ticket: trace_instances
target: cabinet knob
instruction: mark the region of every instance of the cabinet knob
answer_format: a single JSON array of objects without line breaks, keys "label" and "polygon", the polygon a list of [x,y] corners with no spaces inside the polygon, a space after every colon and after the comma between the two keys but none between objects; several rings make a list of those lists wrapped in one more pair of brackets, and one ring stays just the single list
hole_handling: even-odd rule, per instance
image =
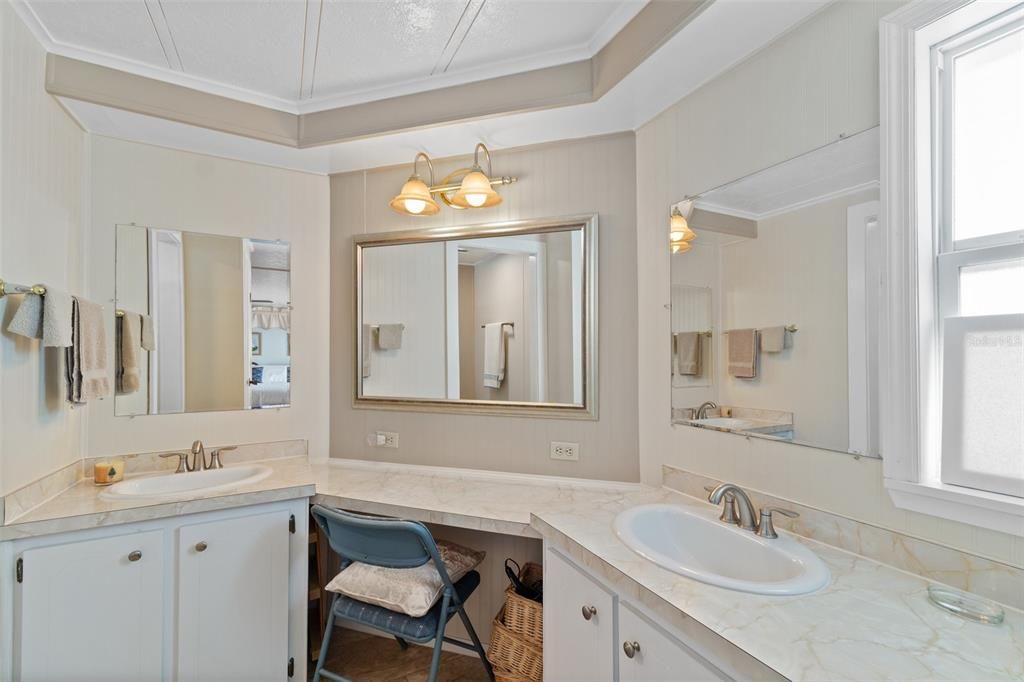
[{"label": "cabinet knob", "polygon": [[198,552],[203,552],[207,549],[208,545],[205,541],[199,541],[195,546],[195,550]]},{"label": "cabinet knob", "polygon": [[585,620],[590,621],[595,614],[596,616],[597,610],[595,606],[589,605],[584,605],[581,609],[582,615]]},{"label": "cabinet knob", "polygon": [[137,550],[129,553],[128,558],[129,562],[135,562],[139,561],[142,557],[142,552]]},{"label": "cabinet knob", "polygon": [[627,641],[623,643],[623,650],[626,656],[631,659],[640,651],[640,646],[638,642],[634,641]]}]

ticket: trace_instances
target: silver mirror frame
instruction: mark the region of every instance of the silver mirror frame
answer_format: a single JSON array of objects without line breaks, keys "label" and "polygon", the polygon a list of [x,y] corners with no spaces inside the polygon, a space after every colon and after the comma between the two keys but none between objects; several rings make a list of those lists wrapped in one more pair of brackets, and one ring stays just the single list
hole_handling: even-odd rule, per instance
[{"label": "silver mirror frame", "polygon": [[[355,350],[352,367],[354,386],[353,407],[361,409],[432,412],[539,418],[598,420],[598,414],[598,215],[592,214],[540,220],[527,220],[453,227],[430,228],[359,235],[354,238],[355,276],[353,333]],[[363,396],[360,367],[361,344],[363,248],[380,246],[458,240],[476,237],[493,237],[565,231],[580,228],[583,236],[583,405],[513,401],[461,400],[385,397]]]}]

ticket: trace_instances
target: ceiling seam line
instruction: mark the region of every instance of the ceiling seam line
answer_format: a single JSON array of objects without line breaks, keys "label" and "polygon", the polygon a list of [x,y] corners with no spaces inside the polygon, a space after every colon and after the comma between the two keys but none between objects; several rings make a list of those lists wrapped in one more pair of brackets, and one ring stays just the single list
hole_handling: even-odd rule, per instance
[{"label": "ceiling seam line", "polygon": [[313,63],[310,82],[310,99],[314,97],[316,75],[318,63],[319,39],[321,34],[322,18],[324,4],[324,0],[320,0],[316,29],[316,37],[314,43]]},{"label": "ceiling seam line", "polygon": [[167,63],[168,69],[174,70],[165,46],[161,37],[151,10],[150,9],[149,4],[144,2],[143,4],[146,9],[156,36]]},{"label": "ceiling seam line", "polygon": [[463,35],[458,45],[453,52],[444,69],[444,72],[447,72],[469,34],[476,20],[479,16],[483,8],[486,4],[487,0],[482,0],[469,25]]},{"label": "ceiling seam line", "polygon": [[467,12],[472,4],[473,0],[466,0],[466,3],[461,13],[459,18],[453,27],[431,71],[431,75],[434,75],[437,71],[441,59],[442,59],[452,40],[456,34]]},{"label": "ceiling seam line", "polygon": [[300,78],[298,94],[298,98],[301,102],[303,98],[304,92],[306,49],[306,40],[308,21],[309,0],[304,0],[303,31],[301,45],[300,72]]},{"label": "ceiling seam line", "polygon": [[156,0],[158,6],[163,17],[164,23],[167,29],[167,33],[171,41],[181,72],[185,73],[184,65],[177,47],[173,32],[168,21],[162,4],[162,0]]}]

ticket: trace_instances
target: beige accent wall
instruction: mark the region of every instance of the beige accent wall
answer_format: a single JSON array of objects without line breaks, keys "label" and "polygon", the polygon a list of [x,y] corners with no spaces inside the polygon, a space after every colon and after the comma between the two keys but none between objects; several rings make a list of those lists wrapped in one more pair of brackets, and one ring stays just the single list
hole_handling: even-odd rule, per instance
[{"label": "beige accent wall", "polygon": [[[525,401],[529,399],[529,390],[527,366],[528,345],[525,314],[526,282],[526,256],[519,254],[499,254],[476,265],[475,308],[476,331],[474,335],[475,351],[474,381],[477,398],[482,400]],[[506,358],[505,377],[498,389],[483,386],[485,348],[483,331],[479,326],[494,322],[511,322],[514,326],[514,331],[507,329],[504,337]]]},{"label": "beige accent wall", "polygon": [[[386,204],[410,174],[408,165],[331,176],[331,456],[621,480],[637,480],[636,343],[636,260],[635,146],[632,132],[615,135],[497,152],[494,156],[494,173],[519,176],[520,183],[500,189],[505,201],[497,208],[474,211],[444,209],[435,217],[414,218],[395,214]],[[419,227],[455,226],[482,222],[548,218],[597,212],[600,222],[600,419],[596,421],[521,418],[356,409],[352,407],[354,382],[353,273],[353,235]],[[580,462],[557,462],[549,458],[551,440],[581,443]],[[378,429],[400,432],[399,450],[372,448],[366,442],[367,434]],[[438,177],[467,164],[467,157],[434,162]]]},{"label": "beige accent wall", "polygon": [[881,462],[800,446],[670,425],[669,312],[664,306],[670,299],[669,257],[666,242],[668,207],[674,202],[745,175],[879,123],[878,20],[899,6],[900,2],[846,1],[832,4],[771,45],[674,105],[637,132],[637,183],[639,279],[638,283],[640,463],[644,482],[660,482],[662,464],[672,464],[715,478],[734,481],[781,497],[1024,567],[1024,539],[895,508],[883,487]]},{"label": "beige accent wall", "polygon": [[[7,1],[0,4],[0,121],[0,278],[26,285],[38,283],[73,293],[83,293],[84,273],[81,243],[89,146],[86,135],[43,89],[45,53]],[[0,495],[6,494],[80,458],[83,409],[71,409],[65,401],[61,350],[41,348],[40,342],[9,334],[5,329],[23,297],[19,295],[0,298],[0,403]]]},{"label": "beige accent wall", "polygon": [[328,447],[329,292],[324,283],[329,280],[329,181],[324,177],[100,137],[92,137],[90,233],[82,245],[89,262],[88,296],[98,301],[110,301],[114,291],[114,225],[128,223],[225,236],[287,241],[291,244],[292,360],[291,407],[282,409],[158,415],[131,418],[115,417],[112,399],[88,407],[87,454],[91,456],[182,448],[198,437],[211,444],[266,442],[287,439],[308,439],[311,457],[326,458]]},{"label": "beige accent wall", "polygon": [[243,317],[243,283],[242,242],[238,238],[182,232],[184,287],[185,358],[185,412],[212,410],[235,410],[244,408],[246,384],[245,367],[245,321]]}]

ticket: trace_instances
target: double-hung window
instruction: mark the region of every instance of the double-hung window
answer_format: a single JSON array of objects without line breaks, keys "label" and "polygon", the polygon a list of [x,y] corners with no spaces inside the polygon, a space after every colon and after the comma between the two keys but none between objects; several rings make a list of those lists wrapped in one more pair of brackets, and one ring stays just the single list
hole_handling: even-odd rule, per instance
[{"label": "double-hung window", "polygon": [[961,1],[940,3],[916,3],[882,20],[883,126],[885,133],[883,210],[889,224],[888,247],[889,315],[883,350],[889,358],[887,404],[883,406],[883,457],[887,485],[897,505],[1024,535],[1024,4]]}]

